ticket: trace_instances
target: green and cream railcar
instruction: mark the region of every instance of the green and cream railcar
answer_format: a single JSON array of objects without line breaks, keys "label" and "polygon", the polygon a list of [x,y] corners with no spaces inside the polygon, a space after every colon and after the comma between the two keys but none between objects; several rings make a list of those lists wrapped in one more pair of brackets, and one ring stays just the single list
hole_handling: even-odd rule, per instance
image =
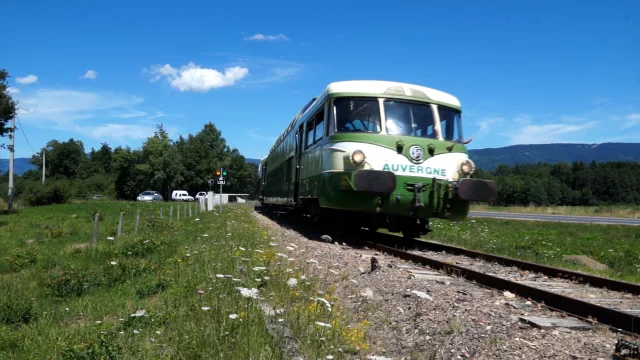
[{"label": "green and cream railcar", "polygon": [[469,178],[475,167],[462,140],[461,105],[457,98],[441,91],[411,84],[383,81],[344,81],[329,84],[323,92],[304,106],[294,118],[272,147],[268,155],[260,161],[258,192],[263,208],[292,208],[323,216],[332,216],[346,223],[371,229],[386,228],[394,233],[400,231],[406,236],[413,237],[426,232],[429,218],[460,220],[467,216],[470,201],[493,201],[497,194],[496,183],[489,181]]}]

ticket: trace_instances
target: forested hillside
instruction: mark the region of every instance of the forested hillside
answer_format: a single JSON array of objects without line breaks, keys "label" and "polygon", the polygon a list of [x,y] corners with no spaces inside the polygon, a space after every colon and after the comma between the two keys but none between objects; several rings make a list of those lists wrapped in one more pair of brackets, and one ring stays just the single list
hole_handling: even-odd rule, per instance
[{"label": "forested hillside", "polygon": [[587,206],[604,205],[640,205],[640,162],[610,162],[600,163],[592,162],[588,165],[581,161],[571,163],[565,162],[553,164],[524,164],[512,166],[500,165],[493,171],[477,170],[472,177],[495,180],[498,184],[499,196],[494,205],[564,205],[568,206],[577,205]]},{"label": "forested hillside", "polygon": [[586,163],[595,162],[630,161],[640,161],[640,143],[613,143],[591,144],[545,144],[515,145],[504,147],[469,150],[469,155],[474,161],[477,167],[486,170],[494,170],[500,164],[512,166],[518,164],[527,164],[546,163],[553,164],[564,162],[582,161]]},{"label": "forested hillside", "polygon": [[[37,169],[27,171],[15,179],[15,187],[18,200],[33,205],[68,202],[72,199],[86,199],[96,194],[119,199],[134,200],[139,193],[145,190],[158,191],[168,200],[172,190],[186,190],[193,195],[199,191],[209,191],[207,180],[213,177],[217,168],[224,167],[229,172],[223,192],[236,193],[248,193],[254,196],[257,177],[257,166],[246,162],[237,149],[231,149],[213,124],[208,122],[198,134],[181,137],[174,141],[170,140],[168,134],[160,124],[154,135],[146,140],[140,149],[132,149],[128,147],[119,147],[112,149],[106,142],[97,150],[92,148],[87,155],[82,141],[73,139],[63,142],[52,140],[45,147],[46,165],[46,179],[44,187],[41,182],[42,174],[42,162],[40,153],[32,157],[31,162]],[[8,174],[0,175],[0,188],[7,189]],[[6,198],[6,191],[0,195]]]}]

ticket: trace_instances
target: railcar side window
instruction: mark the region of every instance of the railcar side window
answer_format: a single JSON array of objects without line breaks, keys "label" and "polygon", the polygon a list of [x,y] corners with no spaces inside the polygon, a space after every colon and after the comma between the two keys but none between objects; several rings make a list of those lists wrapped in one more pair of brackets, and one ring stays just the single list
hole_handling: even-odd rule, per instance
[{"label": "railcar side window", "polygon": [[462,136],[461,120],[461,116],[460,112],[454,110],[449,108],[438,106],[438,111],[440,119],[440,124],[443,138],[450,141],[461,140]]},{"label": "railcar side window", "polygon": [[334,105],[336,121],[336,133],[355,132],[378,133],[381,131],[381,124],[379,106],[377,99],[363,99],[341,98],[334,99]]},{"label": "railcar side window", "polygon": [[436,139],[437,137],[434,126],[434,117],[431,106],[427,104],[419,104],[401,101],[387,100],[384,103],[386,117],[385,122],[388,134],[397,135],[415,136]]},{"label": "railcar side window", "polygon": [[316,113],[314,117],[309,120],[306,125],[306,144],[305,149],[312,145],[319,141],[323,138],[325,130],[324,129],[324,116],[325,112],[323,107]]}]

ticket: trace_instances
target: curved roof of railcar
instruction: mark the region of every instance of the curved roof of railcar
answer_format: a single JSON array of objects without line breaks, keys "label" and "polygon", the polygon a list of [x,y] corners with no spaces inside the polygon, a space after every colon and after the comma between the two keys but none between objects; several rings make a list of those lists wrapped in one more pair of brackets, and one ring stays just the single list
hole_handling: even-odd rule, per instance
[{"label": "curved roof of railcar", "polygon": [[400,95],[417,97],[438,102],[450,104],[457,107],[462,107],[458,98],[448,93],[438,90],[414,84],[388,81],[370,80],[353,80],[349,81],[333,82],[328,85],[325,92],[329,94],[340,93],[363,93],[385,95]]},{"label": "curved roof of railcar", "polygon": [[[414,84],[398,82],[378,80],[349,80],[329,83],[325,89],[317,96],[313,102],[309,104],[303,112],[299,112],[281,134],[276,143],[280,141],[282,136],[302,117],[308,112],[317,107],[319,101],[323,101],[327,95],[336,94],[360,94],[408,96],[450,105],[460,108],[461,104],[458,98],[448,93],[438,90]],[[270,154],[277,144],[274,144],[269,151]]]}]

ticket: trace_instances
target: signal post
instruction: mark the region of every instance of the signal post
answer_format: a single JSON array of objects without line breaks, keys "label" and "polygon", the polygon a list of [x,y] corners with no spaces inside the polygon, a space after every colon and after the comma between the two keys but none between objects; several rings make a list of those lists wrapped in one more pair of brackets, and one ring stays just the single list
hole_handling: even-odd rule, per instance
[{"label": "signal post", "polygon": [[219,201],[220,199],[220,213],[222,213],[222,190],[225,183],[228,172],[222,168],[218,169],[220,170],[216,170],[216,179],[209,179],[208,181],[210,188],[208,199],[209,205],[210,210],[213,210],[213,194],[212,187],[215,182],[220,186]]}]

